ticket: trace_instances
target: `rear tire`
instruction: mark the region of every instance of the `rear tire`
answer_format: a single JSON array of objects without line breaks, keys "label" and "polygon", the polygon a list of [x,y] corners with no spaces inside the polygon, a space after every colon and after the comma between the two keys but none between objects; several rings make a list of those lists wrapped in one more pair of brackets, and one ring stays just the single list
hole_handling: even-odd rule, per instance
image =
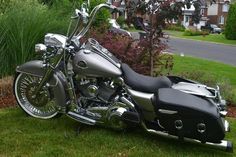
[{"label": "rear tire", "polygon": [[52,89],[49,87],[44,86],[36,97],[33,96],[34,91],[39,83],[41,79],[40,77],[22,73],[17,73],[14,80],[14,92],[18,105],[29,115],[36,118],[44,119],[48,119],[61,115],[58,112],[56,102],[53,95]]}]

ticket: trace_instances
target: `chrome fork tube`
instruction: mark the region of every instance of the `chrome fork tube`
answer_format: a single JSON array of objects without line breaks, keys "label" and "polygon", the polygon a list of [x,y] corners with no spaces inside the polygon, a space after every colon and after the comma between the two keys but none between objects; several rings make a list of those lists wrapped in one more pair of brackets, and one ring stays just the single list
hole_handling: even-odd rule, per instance
[{"label": "chrome fork tube", "polygon": [[63,51],[65,51],[61,49],[57,51],[58,55],[55,59],[55,60],[51,65],[47,63],[46,64],[47,69],[46,72],[43,77],[42,80],[41,80],[39,85],[36,89],[34,93],[33,98],[35,98],[41,89],[45,84],[51,76],[53,72],[53,70],[57,67],[64,55]]}]

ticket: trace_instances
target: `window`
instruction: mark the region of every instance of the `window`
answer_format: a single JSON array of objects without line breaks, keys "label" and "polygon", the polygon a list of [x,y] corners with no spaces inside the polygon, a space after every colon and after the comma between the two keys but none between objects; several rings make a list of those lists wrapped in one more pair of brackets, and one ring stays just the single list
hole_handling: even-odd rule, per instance
[{"label": "window", "polygon": [[204,9],[201,9],[201,15],[204,15]]},{"label": "window", "polygon": [[228,12],[229,8],[229,5],[227,4],[223,4],[222,8],[222,12]]},{"label": "window", "polygon": [[219,20],[219,24],[224,24],[224,16],[220,16]]},{"label": "window", "polygon": [[187,22],[185,23],[189,22],[189,16],[186,16],[185,22]]}]

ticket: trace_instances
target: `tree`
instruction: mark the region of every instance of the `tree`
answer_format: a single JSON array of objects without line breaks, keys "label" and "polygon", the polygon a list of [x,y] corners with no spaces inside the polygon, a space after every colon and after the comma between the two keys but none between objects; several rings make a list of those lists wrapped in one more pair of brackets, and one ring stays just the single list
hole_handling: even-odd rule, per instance
[{"label": "tree", "polygon": [[231,3],[229,10],[228,17],[226,22],[225,37],[228,39],[232,40],[236,40],[236,3],[232,4]]},{"label": "tree", "polygon": [[143,28],[145,32],[146,30],[147,38],[144,39],[146,40],[141,41],[144,51],[146,51],[149,55],[150,71],[150,75],[153,76],[155,75],[156,63],[161,61],[160,60],[161,52],[167,48],[167,45],[160,39],[164,37],[163,36],[162,29],[165,24],[165,20],[172,20],[173,18],[178,19],[178,16],[182,14],[182,8],[186,7],[187,8],[189,9],[192,4],[195,8],[195,11],[193,15],[193,22],[195,23],[199,23],[201,17],[200,12],[201,8],[201,5],[205,4],[205,1],[201,0],[149,0],[148,2],[145,0],[126,0],[127,5],[128,21],[130,23],[134,22],[136,17],[137,13],[142,15],[146,14],[149,16],[150,28],[148,29]]}]

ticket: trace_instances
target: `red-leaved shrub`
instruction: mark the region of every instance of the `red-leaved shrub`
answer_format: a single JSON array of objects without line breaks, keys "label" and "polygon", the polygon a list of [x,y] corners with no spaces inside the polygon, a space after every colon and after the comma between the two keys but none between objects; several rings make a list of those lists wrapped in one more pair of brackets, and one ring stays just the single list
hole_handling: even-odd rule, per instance
[{"label": "red-leaved shrub", "polygon": [[[105,33],[103,29],[92,29],[89,34],[89,37],[95,38],[100,44],[106,48],[111,52],[119,59],[124,63],[128,64],[132,69],[139,73],[147,75],[150,75],[150,55],[147,51],[149,43],[149,41],[144,39],[142,40],[135,40],[128,36],[116,34],[114,34],[110,32],[106,32]],[[160,71],[163,71],[158,68],[163,69],[169,68],[169,64],[167,67],[166,63],[173,63],[169,61],[170,60],[172,59],[170,57],[166,57],[166,53],[163,57],[161,52],[168,46],[160,41],[156,47],[156,51],[158,51],[155,55],[155,61],[156,65],[155,69],[155,75],[160,75]],[[160,60],[163,58],[168,58],[167,62],[163,61]]]}]

